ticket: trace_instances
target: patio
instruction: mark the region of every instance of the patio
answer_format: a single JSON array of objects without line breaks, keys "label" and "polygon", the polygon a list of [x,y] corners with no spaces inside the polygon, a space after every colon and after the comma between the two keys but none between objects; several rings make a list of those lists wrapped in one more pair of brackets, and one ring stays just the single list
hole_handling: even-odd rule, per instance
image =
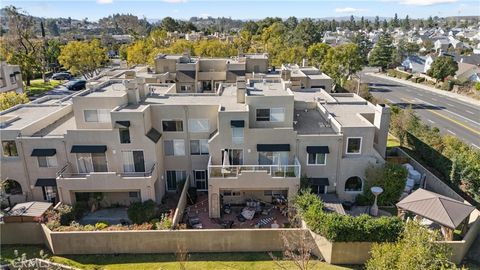
[{"label": "patio", "polygon": [[238,217],[246,205],[231,205],[229,214],[222,212],[222,218],[218,219],[210,218],[208,210],[208,199],[207,194],[201,193],[198,197],[196,205],[187,206],[185,213],[188,217],[196,219],[201,225],[201,229],[224,229],[228,228],[241,229],[264,228],[271,228],[275,220],[278,225],[281,228],[290,226],[290,222],[288,217],[281,213],[280,209],[273,207],[267,211],[255,214],[252,220],[239,221]]}]

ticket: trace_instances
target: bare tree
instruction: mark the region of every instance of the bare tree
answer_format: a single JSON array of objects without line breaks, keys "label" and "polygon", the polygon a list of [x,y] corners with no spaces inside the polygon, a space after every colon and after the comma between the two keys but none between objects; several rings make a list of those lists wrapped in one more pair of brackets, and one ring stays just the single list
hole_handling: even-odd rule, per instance
[{"label": "bare tree", "polygon": [[282,231],[280,234],[284,247],[282,254],[284,258],[280,258],[276,256],[271,252],[269,252],[269,255],[280,268],[285,270],[290,269],[287,262],[293,263],[297,269],[301,270],[305,270],[312,269],[316,263],[312,261],[312,255],[311,253],[314,247],[314,244],[308,236],[308,232],[301,230],[292,230],[290,231]]},{"label": "bare tree", "polygon": [[178,262],[180,270],[185,270],[188,268],[186,267],[189,257],[189,255],[187,249],[184,244],[177,243],[177,249],[175,253],[176,261]]}]

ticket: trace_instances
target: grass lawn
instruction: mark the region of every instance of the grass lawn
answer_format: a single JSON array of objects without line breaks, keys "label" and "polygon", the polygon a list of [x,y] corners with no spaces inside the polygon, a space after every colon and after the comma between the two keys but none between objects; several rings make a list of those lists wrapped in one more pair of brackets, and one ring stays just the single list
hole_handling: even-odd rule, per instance
[{"label": "grass lawn", "polygon": [[36,80],[31,80],[31,86],[27,87],[25,87],[27,95],[32,96],[37,95],[50,90],[51,90],[65,81],[54,80],[50,80],[50,81],[46,83],[41,79],[34,79]]},{"label": "grass lawn", "polygon": [[[179,263],[175,261],[175,256],[171,254],[134,254],[112,255],[80,255],[58,256],[52,256],[48,254],[49,259],[54,262],[63,264],[82,269],[104,269],[127,270],[154,269],[175,270],[180,268]],[[281,269],[269,256],[267,253],[258,252],[256,253],[200,253],[190,254],[186,265],[186,269],[204,270],[208,269],[223,270],[248,270],[252,269],[259,270],[268,270]],[[38,256],[40,249],[47,250],[42,246],[21,246],[17,245],[13,246],[8,245],[1,247],[1,252],[2,260],[9,261],[13,259],[14,250],[17,249],[19,254],[26,253],[28,258]],[[313,269],[330,270],[347,270],[353,268],[340,267],[317,261],[312,261]],[[286,262],[287,269],[296,269],[292,262]]]},{"label": "grass lawn", "polygon": [[388,135],[387,146],[388,147],[396,147],[400,146],[400,143],[398,139],[389,133]]}]

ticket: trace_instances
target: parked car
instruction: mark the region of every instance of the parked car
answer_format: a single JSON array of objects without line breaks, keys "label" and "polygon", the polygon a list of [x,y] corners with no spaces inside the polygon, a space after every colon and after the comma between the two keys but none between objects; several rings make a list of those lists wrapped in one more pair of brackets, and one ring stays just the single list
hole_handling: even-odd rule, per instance
[{"label": "parked car", "polygon": [[71,78],[71,74],[66,72],[61,72],[59,73],[54,73],[51,78],[51,79],[58,80],[70,80]]},{"label": "parked car", "polygon": [[67,90],[72,91],[77,91],[82,90],[86,88],[86,80],[72,80],[63,85]]}]

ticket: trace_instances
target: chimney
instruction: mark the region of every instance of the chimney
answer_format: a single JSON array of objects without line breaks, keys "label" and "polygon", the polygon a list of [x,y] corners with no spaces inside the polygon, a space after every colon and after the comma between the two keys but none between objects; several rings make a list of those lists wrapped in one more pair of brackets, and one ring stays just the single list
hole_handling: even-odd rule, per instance
[{"label": "chimney", "polygon": [[243,76],[238,76],[236,80],[237,91],[236,92],[237,99],[237,103],[245,103],[246,87],[245,77]]},{"label": "chimney", "polygon": [[375,109],[374,124],[376,128],[375,135],[374,139],[376,147],[375,147],[382,157],[385,158],[386,154],[386,149],[390,119],[390,106],[383,104],[376,104]]},{"label": "chimney", "polygon": [[140,100],[140,94],[137,85],[133,80],[131,81],[125,80],[124,83],[127,93],[127,97],[129,105],[130,104],[138,104]]}]

